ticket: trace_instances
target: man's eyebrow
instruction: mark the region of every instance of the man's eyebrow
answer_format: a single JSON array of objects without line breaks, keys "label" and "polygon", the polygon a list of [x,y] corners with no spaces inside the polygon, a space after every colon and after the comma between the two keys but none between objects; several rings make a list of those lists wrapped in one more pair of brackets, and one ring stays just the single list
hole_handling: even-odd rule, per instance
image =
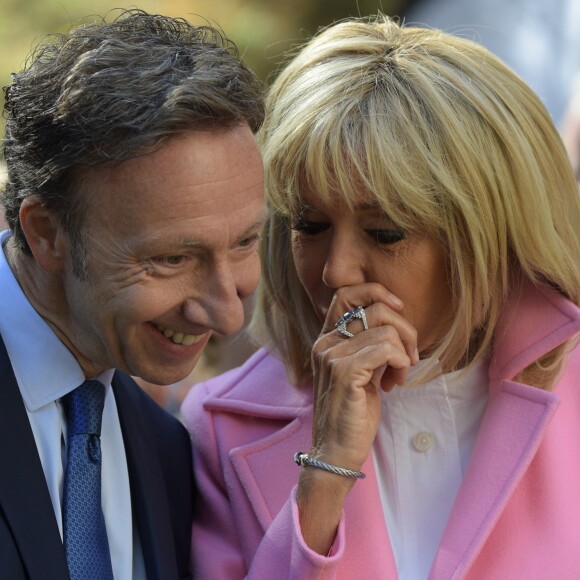
[{"label": "man's eyebrow", "polygon": [[264,226],[267,219],[267,211],[264,211],[264,213],[248,228],[240,235],[236,241],[238,243],[254,233],[259,230],[263,229]]},{"label": "man's eyebrow", "polygon": [[[265,212],[236,239],[235,243],[238,243],[264,227],[267,217],[267,212]],[[176,245],[185,248],[204,248],[204,242],[190,236],[181,236],[175,240]]]},{"label": "man's eyebrow", "polygon": [[202,246],[202,242],[200,240],[193,238],[189,236],[182,236],[176,239],[176,245],[185,248],[194,247],[198,247]]}]

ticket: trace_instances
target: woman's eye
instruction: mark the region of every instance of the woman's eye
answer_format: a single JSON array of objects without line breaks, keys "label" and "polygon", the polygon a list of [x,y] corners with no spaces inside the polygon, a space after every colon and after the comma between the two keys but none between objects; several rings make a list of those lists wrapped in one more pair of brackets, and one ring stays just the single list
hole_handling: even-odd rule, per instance
[{"label": "woman's eye", "polygon": [[369,229],[371,230],[366,230],[368,235],[380,245],[392,245],[397,243],[405,239],[405,233],[399,230],[375,229]]},{"label": "woman's eye", "polygon": [[300,233],[313,236],[322,232],[329,228],[329,224],[322,222],[315,222],[306,220],[301,218],[295,222],[292,226],[292,230],[296,231]]}]

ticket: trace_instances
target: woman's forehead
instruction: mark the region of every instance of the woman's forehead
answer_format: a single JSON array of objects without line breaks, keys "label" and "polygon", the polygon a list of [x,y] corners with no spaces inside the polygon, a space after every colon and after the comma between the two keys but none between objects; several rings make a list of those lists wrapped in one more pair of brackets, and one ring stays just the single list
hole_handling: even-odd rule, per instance
[{"label": "woman's forehead", "polygon": [[353,185],[344,189],[337,185],[321,190],[310,184],[303,184],[295,198],[295,203],[300,207],[319,207],[323,206],[340,207],[351,210],[364,211],[380,210],[385,204],[385,200],[380,200],[377,195],[361,186]]}]

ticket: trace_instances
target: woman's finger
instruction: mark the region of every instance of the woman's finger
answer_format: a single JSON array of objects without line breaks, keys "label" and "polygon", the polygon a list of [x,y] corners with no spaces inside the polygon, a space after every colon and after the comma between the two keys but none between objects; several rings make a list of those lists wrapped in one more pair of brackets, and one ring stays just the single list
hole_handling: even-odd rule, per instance
[{"label": "woman's finger", "polygon": [[376,302],[381,302],[388,306],[394,311],[400,311],[404,308],[402,301],[380,284],[376,283],[365,283],[354,286],[342,287],[336,291],[328,310],[327,315],[322,330],[323,333],[331,332],[335,329],[335,324],[339,317],[355,308],[359,305],[365,307]]},{"label": "woman's finger", "polygon": [[[368,329],[385,326],[395,330],[400,338],[409,357],[414,365],[419,361],[419,355],[417,347],[417,333],[415,327],[406,320],[401,314],[382,302],[374,302],[363,308],[365,320]],[[352,341],[356,338],[360,340],[365,330],[363,320],[353,316],[348,322],[344,323],[343,328],[355,336],[351,337],[345,336],[336,326],[338,320],[344,317],[344,313],[336,317],[331,329],[326,333],[332,335],[332,339],[339,342]],[[337,300],[329,310],[327,314],[327,321],[334,318],[336,312],[343,308],[343,302]],[[325,328],[331,328],[329,322]],[[347,300],[353,300],[350,295]]]}]

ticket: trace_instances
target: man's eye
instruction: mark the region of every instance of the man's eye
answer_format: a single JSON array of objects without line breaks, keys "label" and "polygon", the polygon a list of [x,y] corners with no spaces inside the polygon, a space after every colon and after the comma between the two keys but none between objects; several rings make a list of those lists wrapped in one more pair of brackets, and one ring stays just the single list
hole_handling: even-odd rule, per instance
[{"label": "man's eye", "polygon": [[257,233],[247,238],[242,239],[239,244],[240,247],[245,249],[246,248],[250,248],[257,244],[261,237],[259,233]]},{"label": "man's eye", "polygon": [[329,224],[322,222],[315,222],[306,220],[301,218],[296,221],[292,226],[292,230],[293,230],[306,235],[316,235],[328,229]]},{"label": "man's eye", "polygon": [[186,256],[182,255],[169,255],[165,256],[160,256],[153,259],[153,261],[159,264],[163,265],[172,266],[176,266],[182,264],[186,260]]},{"label": "man's eye", "polygon": [[369,229],[371,230],[366,230],[367,234],[380,245],[392,245],[397,243],[405,239],[405,233],[399,230],[375,229]]}]

